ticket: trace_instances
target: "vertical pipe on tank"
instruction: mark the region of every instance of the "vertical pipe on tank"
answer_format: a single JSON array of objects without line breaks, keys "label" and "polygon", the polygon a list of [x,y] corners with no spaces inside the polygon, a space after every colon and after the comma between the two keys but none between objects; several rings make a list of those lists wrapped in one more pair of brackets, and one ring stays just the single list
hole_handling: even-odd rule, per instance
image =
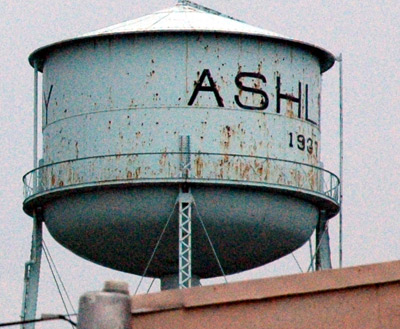
[{"label": "vertical pipe on tank", "polygon": [[[37,168],[38,158],[38,65],[36,60],[34,63],[34,93],[33,116],[33,120],[34,118],[33,127],[33,168],[35,169]],[[37,187],[37,172],[35,172],[33,176],[33,186],[34,192],[36,191]]]},{"label": "vertical pipe on tank", "polygon": [[339,171],[340,181],[340,199],[339,222],[339,268],[342,268],[343,258],[343,233],[342,228],[343,224],[342,213],[343,191],[343,72],[342,57],[341,53],[337,59],[336,59],[339,63],[339,92],[340,124],[340,167]]}]

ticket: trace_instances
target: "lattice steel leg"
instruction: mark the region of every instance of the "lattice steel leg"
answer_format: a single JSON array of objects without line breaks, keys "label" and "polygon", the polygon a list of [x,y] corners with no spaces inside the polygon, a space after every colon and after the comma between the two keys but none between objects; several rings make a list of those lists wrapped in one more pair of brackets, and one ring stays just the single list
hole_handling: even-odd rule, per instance
[{"label": "lattice steel leg", "polygon": [[192,214],[192,205],[193,199],[190,191],[183,193],[181,188],[179,196],[179,289],[191,288],[192,270],[192,230],[191,226]]}]

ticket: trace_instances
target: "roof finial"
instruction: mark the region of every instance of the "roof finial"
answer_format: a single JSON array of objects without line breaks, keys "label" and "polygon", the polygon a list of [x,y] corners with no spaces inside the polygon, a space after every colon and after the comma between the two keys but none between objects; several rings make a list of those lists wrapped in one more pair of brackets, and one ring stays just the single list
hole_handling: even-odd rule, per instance
[{"label": "roof finial", "polygon": [[230,16],[223,14],[222,13],[212,9],[198,4],[189,0],[178,0],[178,5],[186,5],[208,13],[223,17],[234,20],[236,21],[246,23],[242,21]]}]

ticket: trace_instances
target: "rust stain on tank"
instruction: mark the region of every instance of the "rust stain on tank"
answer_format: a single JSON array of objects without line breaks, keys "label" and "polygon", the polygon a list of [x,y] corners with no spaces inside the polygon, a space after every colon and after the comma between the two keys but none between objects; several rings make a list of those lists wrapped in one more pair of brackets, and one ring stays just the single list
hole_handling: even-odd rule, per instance
[{"label": "rust stain on tank", "polygon": [[249,175],[251,168],[251,167],[248,163],[240,161],[240,163],[235,165],[234,168],[239,177],[237,177],[241,180],[247,180],[249,179]]},{"label": "rust stain on tank", "polygon": [[51,184],[53,187],[56,183],[56,176],[54,175],[52,175],[51,180]]},{"label": "rust stain on tank", "polygon": [[132,179],[133,177],[133,175],[131,171],[128,171],[127,173],[127,177],[128,179]]},{"label": "rust stain on tank", "polygon": [[76,141],[75,144],[75,154],[76,158],[79,158],[79,152],[78,141]]},{"label": "rust stain on tank", "polygon": [[266,168],[264,177],[264,181],[267,182],[269,181],[270,175],[270,171],[269,160],[266,164]]},{"label": "rust stain on tank", "polygon": [[227,125],[222,130],[222,139],[221,143],[224,148],[227,149],[229,148],[230,144],[230,140],[233,135],[234,135],[234,131],[231,127]]},{"label": "rust stain on tank", "polygon": [[195,160],[194,162],[195,168],[196,177],[198,178],[202,177],[202,172],[204,167],[204,163],[201,157],[199,155]]},{"label": "rust stain on tank", "polygon": [[74,176],[75,176],[73,171],[71,167],[69,167],[67,173],[68,173],[67,176],[67,185],[75,183],[74,182]]},{"label": "rust stain on tank", "polygon": [[303,177],[301,173],[297,170],[291,170],[290,172],[291,176],[295,182],[296,186],[299,187],[303,187],[302,180],[303,182]]},{"label": "rust stain on tank", "polygon": [[217,178],[222,179],[224,178],[224,168],[222,167],[220,167],[219,171],[219,175],[218,173]]},{"label": "rust stain on tank", "polygon": [[255,161],[255,166],[256,170],[255,170],[258,175],[260,175],[260,177],[262,176],[263,172],[263,167],[262,163],[261,163],[257,161]]},{"label": "rust stain on tank", "polygon": [[287,100],[286,107],[286,115],[290,118],[295,118],[295,115],[293,111],[293,101],[289,100]]},{"label": "rust stain on tank", "polygon": [[261,74],[262,72],[262,68],[263,62],[261,61],[258,65],[258,67],[257,72]]},{"label": "rust stain on tank", "polygon": [[241,98],[243,91],[242,89],[239,89],[238,93],[239,97],[240,98]]},{"label": "rust stain on tank", "polygon": [[[255,89],[261,89],[261,79],[255,79],[255,81],[253,85]],[[253,92],[253,96],[255,95]]]},{"label": "rust stain on tank", "polygon": [[317,188],[317,184],[316,184],[318,173],[314,172],[314,170],[310,170],[307,175],[308,176],[308,180],[310,185],[310,187],[312,190],[316,190]]},{"label": "rust stain on tank", "polygon": [[166,154],[162,154],[159,161],[160,166],[163,167],[166,165],[167,161],[167,156]]},{"label": "rust stain on tank", "polygon": [[277,180],[277,183],[283,185],[286,181],[282,173],[280,173]]},{"label": "rust stain on tank", "polygon": [[251,166],[247,163],[246,162],[242,168],[241,177],[244,180],[249,180],[249,174],[251,170]]},{"label": "rust stain on tank", "polygon": [[135,171],[135,177],[137,180],[140,176],[141,172],[141,167],[138,167]]}]

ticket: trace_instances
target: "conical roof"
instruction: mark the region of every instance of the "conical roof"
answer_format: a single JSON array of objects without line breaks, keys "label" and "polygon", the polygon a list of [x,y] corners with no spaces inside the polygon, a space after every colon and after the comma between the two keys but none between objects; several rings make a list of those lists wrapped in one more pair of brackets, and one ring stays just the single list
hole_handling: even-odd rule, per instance
[{"label": "conical roof", "polygon": [[50,49],[62,47],[63,45],[91,38],[100,38],[115,35],[147,33],[162,33],[193,32],[233,34],[246,35],[278,40],[305,48],[316,54],[320,60],[322,73],[334,65],[335,58],[331,53],[317,46],[300,41],[260,28],[251,25],[211,9],[186,0],[181,0],[175,6],[135,19],[94,31],[74,38],[61,41],[38,49],[29,56],[29,61],[33,67],[35,61],[39,60],[39,70],[42,70],[42,60]]},{"label": "conical roof", "polygon": [[90,37],[114,34],[141,32],[213,32],[241,34],[283,38],[290,39],[273,32],[249,25],[242,21],[233,18],[216,11],[188,1],[182,1],[173,7],[161,10],[151,14],[98,30],[83,35],[83,37]]}]

